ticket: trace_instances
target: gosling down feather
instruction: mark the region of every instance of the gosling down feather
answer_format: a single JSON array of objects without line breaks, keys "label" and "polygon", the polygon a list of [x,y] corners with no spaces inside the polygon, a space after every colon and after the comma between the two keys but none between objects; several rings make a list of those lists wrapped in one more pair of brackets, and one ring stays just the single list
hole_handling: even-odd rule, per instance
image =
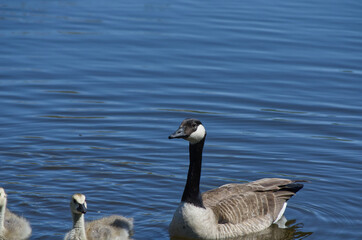
[{"label": "gosling down feather", "polygon": [[181,124],[177,131],[169,136],[170,139],[177,138],[181,138],[189,141],[189,146],[190,162],[186,184],[180,204],[175,212],[169,227],[169,233],[171,237],[180,237],[204,239],[218,239],[238,237],[257,232],[267,228],[281,219],[284,213],[288,200],[298,191],[304,186],[292,180],[277,178],[266,178],[244,184],[239,184],[233,183],[224,185],[206,192],[201,195],[199,189],[203,148],[206,136],[206,130],[200,121],[196,119],[185,119]]},{"label": "gosling down feather", "polygon": [[65,236],[64,240],[122,240],[129,239],[129,236],[132,235],[133,227],[133,219],[129,219],[122,216],[114,215],[106,217],[90,222],[85,223],[84,219],[84,215],[87,211],[87,207],[86,198],[84,194],[77,193],[72,196],[70,203],[70,207],[73,219],[73,228]]},{"label": "gosling down feather", "polygon": [[5,192],[4,188],[0,188],[0,239],[3,240],[20,240],[27,239],[30,237],[32,230],[29,223],[25,218],[18,216],[10,211],[10,210],[6,208],[7,202],[7,195]]}]

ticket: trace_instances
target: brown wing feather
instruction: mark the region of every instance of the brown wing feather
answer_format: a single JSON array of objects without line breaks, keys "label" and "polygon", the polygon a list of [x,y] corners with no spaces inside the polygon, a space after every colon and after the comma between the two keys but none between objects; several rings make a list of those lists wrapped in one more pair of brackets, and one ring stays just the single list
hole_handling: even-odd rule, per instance
[{"label": "brown wing feather", "polygon": [[291,186],[295,181],[286,179],[272,178],[267,178],[244,184],[227,184],[215,189],[205,192],[202,196],[205,207],[210,207],[218,218],[219,223],[227,223],[236,224],[255,218],[262,218],[269,222],[273,222],[277,217],[282,208],[284,203],[298,191],[302,187]]}]

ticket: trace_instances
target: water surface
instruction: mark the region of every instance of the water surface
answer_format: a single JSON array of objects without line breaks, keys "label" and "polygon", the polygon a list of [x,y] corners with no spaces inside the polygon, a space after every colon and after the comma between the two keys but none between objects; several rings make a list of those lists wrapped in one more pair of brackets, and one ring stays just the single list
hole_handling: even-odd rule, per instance
[{"label": "water surface", "polygon": [[289,201],[286,213],[290,229],[280,229],[275,226],[249,239],[360,239],[362,235],[361,207],[362,83],[362,18],[360,1],[232,1],[102,1],[4,1],[0,2],[0,184],[8,191],[8,208],[30,220],[33,230],[32,239],[61,239],[71,227],[69,200],[72,193],[81,192],[87,196],[88,206],[87,221],[111,214],[119,214],[135,218],[135,239],[169,239],[167,228],[182,194],[188,167],[187,142],[167,139],[185,117],[199,118],[208,130],[204,153],[201,187],[202,192],[229,182],[246,182],[266,177],[279,177],[310,180],[303,189]]}]

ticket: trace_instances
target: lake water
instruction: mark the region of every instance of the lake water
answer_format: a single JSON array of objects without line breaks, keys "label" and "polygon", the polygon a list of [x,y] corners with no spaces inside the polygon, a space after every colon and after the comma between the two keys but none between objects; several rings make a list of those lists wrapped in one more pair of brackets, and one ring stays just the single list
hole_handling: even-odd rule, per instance
[{"label": "lake water", "polygon": [[362,239],[362,163],[362,2],[357,0],[278,1],[172,1],[160,0],[140,1],[44,0],[24,1],[2,0],[0,5],[0,184],[8,192],[8,207],[14,212],[24,216],[30,221],[33,229],[32,239],[61,239],[72,226],[68,202],[73,193],[80,192],[87,196],[88,208],[87,221],[111,214],[120,214],[135,219],[135,239],[169,239],[167,228],[182,195],[188,168],[188,144],[184,141],[167,139],[185,117],[200,118],[208,132],[204,153],[201,187],[203,191],[231,182],[245,182],[267,177],[283,177],[310,181],[289,203],[286,213],[289,229],[270,228],[271,234],[267,239]]}]

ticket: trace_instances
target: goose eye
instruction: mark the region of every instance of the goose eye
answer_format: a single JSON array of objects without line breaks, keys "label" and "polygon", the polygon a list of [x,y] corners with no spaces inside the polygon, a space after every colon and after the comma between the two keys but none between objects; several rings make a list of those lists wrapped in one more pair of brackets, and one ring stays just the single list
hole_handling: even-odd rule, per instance
[{"label": "goose eye", "polygon": [[196,128],[197,124],[196,126],[196,123],[193,123],[192,126],[192,128]]},{"label": "goose eye", "polygon": [[73,203],[77,204],[75,203],[77,203],[75,199],[73,199]]}]

